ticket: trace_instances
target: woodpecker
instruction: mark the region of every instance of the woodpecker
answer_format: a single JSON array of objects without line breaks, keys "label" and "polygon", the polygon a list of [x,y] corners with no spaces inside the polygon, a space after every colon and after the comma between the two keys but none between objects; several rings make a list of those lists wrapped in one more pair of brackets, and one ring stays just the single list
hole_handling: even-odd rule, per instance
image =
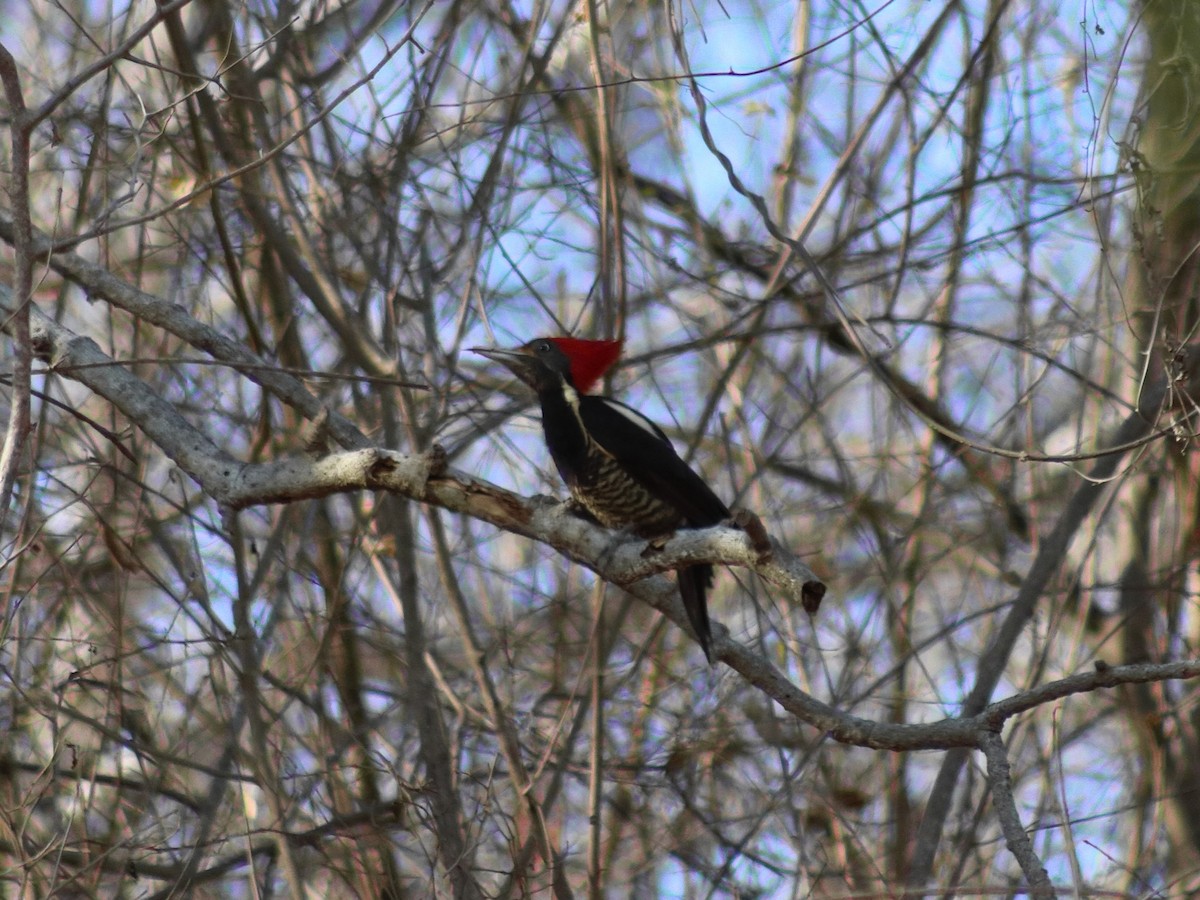
[{"label": "woodpecker", "polygon": [[[709,527],[729,518],[729,510],[708,485],[680,458],[665,433],[641,413],[615,399],[588,393],[616,360],[622,347],[620,341],[596,341],[565,337],[543,337],[512,350],[476,348],[475,352],[504,365],[537,393],[541,407],[543,431],[551,457],[576,503],[604,527],[626,529],[643,538],[659,537],[681,527]],[[713,566],[699,563],[678,569],[678,582],[685,611],[707,659],[711,663],[711,632],[705,595],[713,580]]]}]

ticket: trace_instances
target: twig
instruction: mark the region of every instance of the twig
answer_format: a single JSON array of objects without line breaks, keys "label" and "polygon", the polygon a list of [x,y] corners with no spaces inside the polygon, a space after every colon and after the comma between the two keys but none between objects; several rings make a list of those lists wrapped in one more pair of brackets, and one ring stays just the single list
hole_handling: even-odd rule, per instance
[{"label": "twig", "polygon": [[987,761],[988,783],[1007,846],[1018,862],[1028,882],[1033,897],[1055,897],[1055,891],[1046,868],[1038,857],[1028,836],[1021,823],[1012,790],[1011,771],[1003,741],[997,732],[986,732],[980,736],[980,747]]}]

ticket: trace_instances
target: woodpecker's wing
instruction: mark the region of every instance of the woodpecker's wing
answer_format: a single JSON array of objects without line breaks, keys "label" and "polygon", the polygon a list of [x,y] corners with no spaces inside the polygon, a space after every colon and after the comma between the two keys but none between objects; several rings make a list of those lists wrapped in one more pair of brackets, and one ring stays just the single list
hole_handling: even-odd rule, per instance
[{"label": "woodpecker's wing", "polygon": [[677,508],[690,526],[714,525],[729,517],[729,510],[705,482],[678,455],[669,439],[658,426],[631,407],[607,397],[585,395],[580,397],[579,411],[585,429],[604,451],[615,457],[625,471],[655,496]]}]

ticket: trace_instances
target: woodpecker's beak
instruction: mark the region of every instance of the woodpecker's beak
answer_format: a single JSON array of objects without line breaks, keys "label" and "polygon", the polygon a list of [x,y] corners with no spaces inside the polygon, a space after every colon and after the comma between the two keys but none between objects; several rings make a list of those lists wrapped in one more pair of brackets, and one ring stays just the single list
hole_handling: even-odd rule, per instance
[{"label": "woodpecker's beak", "polygon": [[523,382],[536,390],[537,384],[537,377],[536,372],[537,360],[531,353],[523,348],[512,350],[506,350],[491,348],[469,348],[474,352],[500,363],[506,367]]}]

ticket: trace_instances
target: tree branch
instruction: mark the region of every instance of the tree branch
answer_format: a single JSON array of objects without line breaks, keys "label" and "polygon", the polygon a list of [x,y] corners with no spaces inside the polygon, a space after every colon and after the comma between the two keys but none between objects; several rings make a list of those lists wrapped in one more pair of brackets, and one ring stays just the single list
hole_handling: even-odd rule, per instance
[{"label": "tree branch", "polygon": [[[33,259],[46,262],[54,271],[84,288],[91,296],[101,298],[136,317],[160,328],[220,361],[241,369],[246,376],[305,417],[311,419],[323,414],[324,406],[299,380],[281,371],[217,329],[196,320],[181,307],[130,285],[105,268],[75,253],[54,250],[52,240],[40,231],[32,230],[31,254]],[[349,448],[365,448],[371,444],[352,421],[338,413],[329,410],[327,427],[331,436],[339,445]],[[9,210],[0,209],[0,238],[11,243],[15,242],[16,226]],[[0,304],[9,305],[12,299],[6,294],[0,294]],[[70,372],[69,376],[86,384],[85,379]]]},{"label": "tree branch", "polygon": [[[1014,602],[992,643],[979,660],[975,684],[963,704],[963,715],[975,715],[984,709],[1007,667],[1013,648],[1043,596],[1051,579],[1061,568],[1072,540],[1117,471],[1125,454],[1123,450],[1099,458],[1076,489],[1052,530],[1039,544],[1039,551],[1021,585]],[[915,842],[911,872],[912,884],[924,884],[931,874],[935,855],[961,769],[966,762],[966,753],[954,752],[947,755],[936,779]],[[1133,413],[1121,424],[1113,438],[1105,444],[1127,448],[1152,430],[1159,410],[1180,384],[1165,377],[1147,387]],[[1187,390],[1194,392],[1195,383],[1200,377],[1200,347],[1193,347],[1187,354],[1185,368],[1188,378]]]},{"label": "tree branch", "polygon": [[984,732],[980,737],[980,748],[984,753],[987,763],[988,783],[1005,838],[1007,847],[1017,860],[1035,897],[1055,897],[1055,892],[1047,870],[1037,855],[1030,840],[1021,823],[1012,789],[1011,771],[1003,741],[997,732]]},{"label": "tree branch", "polygon": [[29,205],[30,137],[35,123],[25,105],[16,61],[4,45],[0,45],[0,79],[11,113],[12,172],[9,193],[13,211],[11,241],[15,251],[15,302],[11,311],[5,311],[4,330],[10,334],[14,345],[12,384],[9,420],[0,454],[0,528],[6,523],[23,451],[31,426],[31,355],[29,311],[32,294],[32,230]]}]

